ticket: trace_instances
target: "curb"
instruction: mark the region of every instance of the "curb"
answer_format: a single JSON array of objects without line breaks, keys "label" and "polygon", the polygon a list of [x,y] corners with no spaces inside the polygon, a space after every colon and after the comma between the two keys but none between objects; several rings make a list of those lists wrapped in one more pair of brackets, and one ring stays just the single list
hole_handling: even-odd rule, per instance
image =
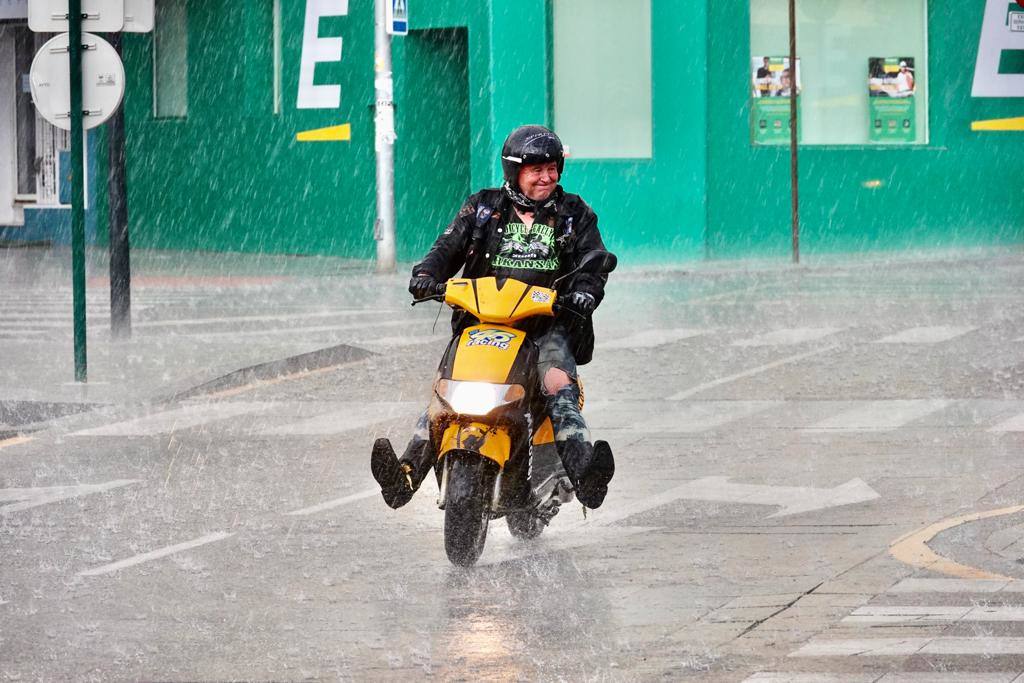
[{"label": "curb", "polygon": [[176,393],[152,403],[163,403],[194,398],[240,387],[257,382],[274,380],[289,375],[359,361],[378,354],[358,347],[342,344],[277,360],[238,369],[204,383]]}]

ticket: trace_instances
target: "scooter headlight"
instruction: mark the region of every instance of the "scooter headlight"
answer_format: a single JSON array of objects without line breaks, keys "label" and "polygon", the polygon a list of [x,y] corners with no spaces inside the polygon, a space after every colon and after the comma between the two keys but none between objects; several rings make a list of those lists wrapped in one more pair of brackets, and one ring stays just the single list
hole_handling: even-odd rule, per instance
[{"label": "scooter headlight", "polygon": [[438,381],[436,391],[438,396],[457,413],[471,415],[484,415],[499,407],[511,404],[525,397],[525,389],[522,385],[514,384],[496,384],[481,382],[473,382],[442,379]]}]

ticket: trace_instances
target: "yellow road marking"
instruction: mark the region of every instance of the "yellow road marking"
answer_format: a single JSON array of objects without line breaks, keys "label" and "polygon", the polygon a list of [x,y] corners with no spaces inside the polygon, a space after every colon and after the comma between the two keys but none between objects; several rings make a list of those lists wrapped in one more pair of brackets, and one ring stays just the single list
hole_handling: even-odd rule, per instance
[{"label": "yellow road marking", "polygon": [[987,579],[1011,581],[1016,579],[958,563],[938,555],[927,546],[927,542],[943,531],[965,523],[998,516],[1013,514],[1024,511],[1024,505],[965,515],[941,521],[908,534],[893,542],[890,548],[890,554],[896,559],[906,564],[964,579]]},{"label": "yellow road marking", "polygon": [[5,440],[0,440],[0,449],[2,449],[9,446],[13,446],[21,444],[26,443],[33,440],[33,438],[28,436],[15,436],[17,437],[12,437]]},{"label": "yellow road marking", "polygon": [[1015,118],[993,119],[989,120],[973,121],[971,124],[971,131],[1024,131],[1024,117],[1013,117]]},{"label": "yellow road marking", "polygon": [[303,142],[340,141],[347,141],[351,140],[351,125],[347,123],[345,124],[298,132],[295,140]]}]

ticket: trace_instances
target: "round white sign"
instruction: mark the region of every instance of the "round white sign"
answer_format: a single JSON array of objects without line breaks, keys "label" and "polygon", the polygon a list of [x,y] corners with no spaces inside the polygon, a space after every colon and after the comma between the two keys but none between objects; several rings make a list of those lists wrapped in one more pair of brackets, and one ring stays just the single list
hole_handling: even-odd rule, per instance
[{"label": "round white sign", "polygon": [[[105,39],[90,33],[82,33],[82,42],[85,47],[82,52],[83,129],[91,129],[103,123],[113,115],[121,104],[125,90],[125,74],[123,64],[115,49]],[[52,38],[41,47],[33,60],[30,71],[30,84],[33,101],[41,116],[55,126],[64,130],[70,130],[71,124],[70,107],[70,79],[69,34],[65,33]]]}]

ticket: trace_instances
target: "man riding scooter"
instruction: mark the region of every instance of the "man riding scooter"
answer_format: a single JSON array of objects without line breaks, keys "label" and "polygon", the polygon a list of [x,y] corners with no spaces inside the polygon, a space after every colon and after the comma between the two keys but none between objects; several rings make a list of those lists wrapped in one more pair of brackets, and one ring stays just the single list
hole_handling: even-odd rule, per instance
[{"label": "man riding scooter", "polygon": [[[413,267],[409,290],[416,300],[436,295],[438,286],[462,270],[462,277],[514,278],[530,285],[552,287],[559,278],[574,271],[586,253],[605,250],[598,228],[596,213],[577,195],[566,193],[558,183],[564,167],[564,149],[558,137],[545,127],[530,125],[514,129],[504,142],[501,155],[504,183],[501,188],[486,189],[470,196],[446,230],[439,236],[424,259]],[[578,499],[587,508],[598,508],[603,502],[615,467],[612,453],[606,442],[591,443],[589,431],[581,414],[577,366],[590,362],[595,342],[591,315],[603,298],[607,275],[581,272],[569,277],[570,292],[560,298],[563,310],[557,318],[533,319],[523,323],[539,344],[537,368],[547,412],[552,423],[558,453]],[[419,418],[413,437],[400,459],[385,441],[376,443],[371,456],[371,469],[387,504],[396,509],[409,501],[437,460],[430,438],[427,412]],[[467,313],[455,311],[451,322],[455,335],[474,322]]]}]

